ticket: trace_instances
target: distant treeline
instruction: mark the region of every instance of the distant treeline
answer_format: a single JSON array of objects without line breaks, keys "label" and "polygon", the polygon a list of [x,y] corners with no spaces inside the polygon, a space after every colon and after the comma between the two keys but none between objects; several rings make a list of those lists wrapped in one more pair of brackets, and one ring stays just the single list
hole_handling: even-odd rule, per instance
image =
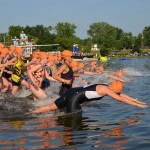
[{"label": "distant treeline", "polygon": [[28,40],[31,41],[31,40],[35,43],[39,45],[52,44],[60,44],[60,46],[56,47],[39,47],[39,49],[46,51],[59,50],[61,51],[65,49],[72,49],[73,44],[78,44],[79,48],[79,51],[84,52],[90,52],[91,50],[91,45],[96,44],[97,44],[100,49],[102,55],[108,55],[113,50],[132,49],[132,51],[140,52],[141,49],[145,47],[148,48],[150,47],[150,26],[144,27],[143,32],[138,34],[138,36],[133,36],[131,32],[126,33],[121,29],[117,27],[111,25],[105,22],[98,22],[92,23],[87,31],[87,33],[89,37],[85,39],[80,39],[80,38],[76,36],[76,32],[77,26],[73,24],[66,22],[59,22],[55,27],[51,26],[45,27],[43,25],[29,26],[24,27],[18,26],[10,26],[8,30],[8,33],[0,33],[0,42],[4,42],[6,46],[7,45],[11,45],[9,44],[12,43],[12,39],[15,37],[20,38],[20,34],[23,30],[28,37]]}]

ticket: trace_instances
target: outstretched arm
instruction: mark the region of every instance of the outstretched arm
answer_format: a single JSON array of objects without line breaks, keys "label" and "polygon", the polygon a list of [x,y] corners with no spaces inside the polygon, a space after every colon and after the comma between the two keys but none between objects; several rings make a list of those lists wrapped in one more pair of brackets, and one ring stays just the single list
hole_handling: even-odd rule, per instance
[{"label": "outstretched arm", "polygon": [[93,75],[97,75],[102,73],[101,71],[100,73],[94,72],[84,71],[84,74]]},{"label": "outstretched arm", "polygon": [[98,85],[96,89],[96,91],[99,95],[104,96],[109,96],[116,100],[126,104],[133,105],[141,108],[145,108],[149,106],[148,105],[142,102],[136,101],[138,100],[133,99],[123,96],[117,94],[107,86],[99,85]]},{"label": "outstretched arm", "polygon": [[125,94],[121,93],[120,96],[131,101],[141,104],[145,104],[144,105],[147,103],[141,102],[141,101],[131,97]]},{"label": "outstretched arm", "polygon": [[108,74],[106,74],[106,77],[111,78],[115,80],[122,81],[120,82],[125,82],[125,80],[121,78],[114,75]]},{"label": "outstretched arm", "polygon": [[131,99],[131,98],[120,95],[117,94],[112,92],[111,94],[109,93],[108,95],[114,99],[123,103],[136,106],[141,108],[145,108],[149,106],[145,103],[138,101],[135,99]]}]

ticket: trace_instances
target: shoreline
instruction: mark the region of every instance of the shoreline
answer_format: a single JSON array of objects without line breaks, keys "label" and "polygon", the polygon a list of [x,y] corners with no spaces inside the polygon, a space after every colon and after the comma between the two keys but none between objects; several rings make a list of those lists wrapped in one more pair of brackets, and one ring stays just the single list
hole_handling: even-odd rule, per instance
[{"label": "shoreline", "polygon": [[99,59],[97,58],[86,58],[86,57],[82,59],[72,59],[75,61],[94,61]]},{"label": "shoreline", "polygon": [[[150,58],[150,56],[136,56],[134,57],[109,57],[109,59],[117,59],[128,58],[132,59],[137,58]],[[75,61],[97,61],[99,59],[97,58],[88,58],[86,57],[82,59],[72,59]]]}]

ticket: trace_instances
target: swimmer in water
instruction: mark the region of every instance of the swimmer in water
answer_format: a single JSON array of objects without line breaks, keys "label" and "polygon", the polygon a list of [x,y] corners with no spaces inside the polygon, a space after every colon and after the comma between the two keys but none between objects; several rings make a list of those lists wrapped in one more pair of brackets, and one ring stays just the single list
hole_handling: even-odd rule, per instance
[{"label": "swimmer in water", "polygon": [[11,92],[13,95],[17,93],[18,90],[20,85],[24,86],[29,89],[30,85],[22,76],[23,72],[23,67],[25,66],[26,68],[29,64],[30,66],[30,62],[28,63],[24,63],[25,56],[23,52],[23,48],[19,47],[16,47],[15,49],[14,56],[10,61],[9,59],[8,63],[10,62],[14,63],[14,67],[13,71],[11,75],[12,86],[12,90]]},{"label": "swimmer in water", "polygon": [[71,66],[70,65],[70,64],[73,60],[72,55],[74,54],[69,50],[64,50],[61,54],[61,56],[64,60],[64,62],[54,74],[53,77],[55,79],[59,82],[63,82],[62,83],[59,93],[60,96],[64,95],[68,90],[72,88],[72,86],[74,79],[74,72]]},{"label": "swimmer in water", "polygon": [[28,69],[28,74],[30,81],[31,79],[30,89],[34,96],[34,100],[46,98],[47,96],[44,91],[41,87],[42,87],[42,82],[44,78],[48,79],[50,81],[56,81],[55,79],[50,76],[49,75],[45,69],[45,66],[48,61],[48,56],[46,52],[39,52],[37,56],[37,58],[38,58],[40,62],[37,64]]},{"label": "swimmer in water", "polygon": [[[100,75],[101,73],[94,72],[88,71],[85,70],[85,66],[89,64],[84,64],[80,62],[78,64],[75,60],[74,62],[73,60],[74,64],[72,64],[72,68],[77,71],[74,73],[75,77],[74,82],[72,87],[74,88],[75,87],[79,87],[88,85],[88,82],[84,79],[85,75],[91,76]],[[74,69],[75,68],[77,69]]]},{"label": "swimmer in water", "polygon": [[[122,76],[122,72],[118,71],[116,76],[114,75],[109,75],[107,76],[113,78],[115,82],[113,82],[107,85],[105,84],[95,84],[84,87],[73,88],[68,91],[67,93],[56,100],[55,101],[55,102],[48,105],[43,106],[36,109],[31,112],[32,113],[44,113],[55,110],[65,108],[66,106],[67,112],[72,112],[80,108],[80,104],[85,102],[88,101],[99,100],[103,98],[104,96],[108,96],[120,102],[130,105],[136,106],[141,108],[145,108],[149,106],[145,103],[135,99],[127,95],[121,93],[122,91],[122,83],[125,82],[124,80],[119,77]],[[119,82],[116,82],[117,81]]]}]

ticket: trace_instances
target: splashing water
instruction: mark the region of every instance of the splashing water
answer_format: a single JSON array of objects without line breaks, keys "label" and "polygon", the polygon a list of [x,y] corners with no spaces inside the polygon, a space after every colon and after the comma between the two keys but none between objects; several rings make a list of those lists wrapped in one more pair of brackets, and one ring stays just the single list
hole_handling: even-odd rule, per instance
[{"label": "splashing water", "polygon": [[16,116],[14,117],[21,116],[22,114],[22,117],[25,113],[26,112],[32,107],[31,102],[32,101],[26,98],[19,98],[7,93],[8,94],[3,93],[0,98],[0,118],[4,118],[3,117],[7,118],[11,117],[9,118]]},{"label": "splashing water", "polygon": [[[47,88],[44,90],[48,97],[46,99],[35,101],[29,99],[29,96],[32,95],[31,91],[27,89],[23,88],[20,89],[15,96],[13,96],[9,94],[1,94],[0,97],[0,108],[1,114],[5,115],[6,113],[6,116],[11,116],[15,114],[23,114],[23,113],[38,107],[49,104],[55,101],[59,96],[59,91],[61,84],[62,83],[52,82],[51,81],[51,86]],[[94,76],[88,75],[83,74],[82,76],[81,74],[81,79],[76,78],[74,83],[75,83],[77,87],[85,86],[87,84],[97,84],[99,83],[106,84],[112,81],[105,77],[105,74],[95,75]],[[150,72],[145,72],[137,70],[139,69],[128,67],[124,68],[123,67],[123,71],[125,72],[124,80],[129,81],[135,77],[144,76],[149,76],[150,74]],[[56,115],[55,111],[54,113],[51,112],[46,114],[46,115],[51,116]],[[94,103],[90,103],[89,105],[95,105],[98,103],[92,102]],[[61,115],[62,112],[59,112],[58,110],[57,114]],[[83,79],[87,82],[81,82],[82,80]],[[84,105],[82,106],[88,106],[88,104]],[[117,70],[119,68],[118,66]]]},{"label": "splashing water", "polygon": [[58,95],[60,87],[61,84],[56,82],[51,82],[51,85],[52,86],[48,87],[44,90],[47,96],[47,98],[45,99],[34,101],[33,100],[32,104],[34,107],[39,107],[47,104],[51,104],[53,102],[59,97],[61,96]]},{"label": "splashing water", "polygon": [[125,73],[125,75],[134,77],[139,76],[149,76],[150,74],[149,72],[138,71],[137,69],[128,67],[129,68],[124,68],[123,70]]},{"label": "splashing water", "polygon": [[30,90],[25,88],[26,87],[22,87],[14,96],[16,97],[23,98],[30,96],[32,94]]}]

